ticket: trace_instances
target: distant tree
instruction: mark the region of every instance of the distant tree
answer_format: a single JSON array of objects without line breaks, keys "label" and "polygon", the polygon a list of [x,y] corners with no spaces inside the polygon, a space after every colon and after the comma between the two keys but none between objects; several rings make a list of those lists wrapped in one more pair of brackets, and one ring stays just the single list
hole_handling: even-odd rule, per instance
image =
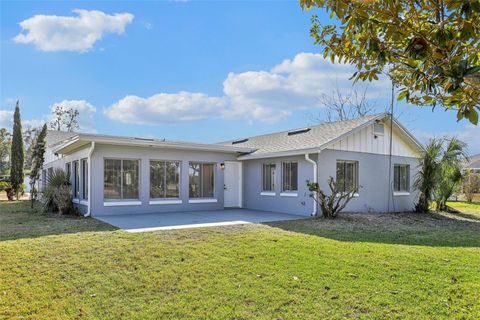
[{"label": "distant tree", "polygon": [[32,163],[30,175],[31,197],[31,206],[32,208],[37,195],[36,184],[40,177],[40,173],[44,162],[44,156],[46,148],[46,144],[47,126],[45,123],[41,130],[34,140],[32,150]]},{"label": "distant tree", "polygon": [[0,128],[0,175],[2,175],[6,174],[6,173],[9,168],[10,161],[11,143],[11,135],[6,128]]},{"label": "distant tree", "polygon": [[320,104],[324,107],[324,111],[313,118],[314,121],[321,122],[331,122],[349,120],[364,116],[370,114],[374,111],[374,107],[371,105],[366,97],[367,89],[360,91],[357,86],[354,86],[351,91],[346,93],[337,86],[334,86],[332,90],[329,94],[321,94],[319,98]]},{"label": "distant tree", "polygon": [[31,168],[32,164],[32,151],[34,144],[34,140],[36,136],[37,136],[41,129],[41,127],[37,127],[27,126],[23,131],[24,146],[25,152],[25,159],[24,168]]},{"label": "distant tree", "polygon": [[12,137],[11,154],[11,175],[10,180],[12,189],[16,195],[17,201],[19,198],[19,194],[22,189],[24,178],[23,168],[24,166],[24,151],[22,133],[22,127],[20,113],[19,101],[17,101],[14,114],[13,133]]},{"label": "distant tree", "polygon": [[316,43],[321,46],[324,57],[329,56],[332,61],[346,62],[355,66],[357,70],[352,77],[356,80],[378,80],[381,73],[386,74],[400,90],[399,99],[405,99],[410,103],[418,105],[457,110],[457,119],[467,118],[474,124],[478,124],[478,113],[480,109],[480,59],[478,54],[480,42],[480,0],[420,0],[416,1],[396,0],[300,0],[300,5],[305,9],[319,7],[327,11],[335,21],[324,25],[317,16],[313,16],[310,32]]},{"label": "distant tree", "polygon": [[71,108],[67,108],[59,105],[57,105],[53,112],[53,117],[49,125],[52,130],[72,132],[79,129],[78,120],[79,111],[75,109]]},{"label": "distant tree", "polygon": [[468,203],[469,202],[473,202],[474,195],[477,193],[480,193],[480,173],[475,173],[472,171],[466,171],[466,176],[464,182],[463,188],[463,192]]}]

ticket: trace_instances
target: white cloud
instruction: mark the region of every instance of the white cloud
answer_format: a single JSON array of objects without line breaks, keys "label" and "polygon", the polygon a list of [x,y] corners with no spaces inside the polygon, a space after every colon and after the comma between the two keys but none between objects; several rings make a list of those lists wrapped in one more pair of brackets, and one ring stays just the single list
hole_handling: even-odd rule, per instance
[{"label": "white cloud", "polygon": [[177,122],[200,120],[209,117],[215,117],[226,105],[225,99],[217,97],[211,97],[202,93],[180,92],[175,94],[160,93],[147,98],[143,98],[136,96],[127,96],[117,102],[105,110],[105,114],[111,119],[126,123],[143,124],[153,124]]},{"label": "white cloud", "polygon": [[61,106],[63,110],[70,109],[76,109],[79,113],[77,120],[79,127],[79,132],[96,132],[94,121],[94,114],[96,113],[96,109],[93,105],[88,102],[84,100],[64,100],[53,104],[50,107],[51,114],[48,117],[48,121],[52,120],[53,113],[56,107],[57,106]]},{"label": "white cloud", "polygon": [[14,112],[12,111],[4,110],[0,110],[0,128],[6,128],[10,131],[12,127],[13,123],[13,116]]},{"label": "white cloud", "polygon": [[[299,53],[291,60],[287,59],[275,66],[271,70],[251,71],[240,73],[229,73],[223,83],[223,96],[213,97],[203,93],[180,92],[176,93],[161,93],[145,98],[134,96],[125,97],[106,109],[105,113],[109,118],[126,123],[149,124],[198,120],[210,117],[233,118],[272,123],[287,119],[294,110],[320,108],[319,95],[331,92],[335,83],[339,85],[341,89],[349,90],[353,82],[348,80],[355,70],[351,65],[333,64],[318,54],[306,53]],[[369,91],[372,96],[378,95],[379,91],[384,89],[384,83],[378,83],[369,85]]]},{"label": "white cloud", "polygon": [[105,33],[115,33],[120,34],[124,33],[126,25],[133,21],[134,15],[130,13],[117,13],[112,15],[106,14],[102,11],[90,10],[76,9],[72,11],[78,15],[76,16],[36,15],[19,23],[24,33],[19,33],[14,39],[15,43],[34,44],[40,51],[67,51],[86,52],[92,49],[95,42],[101,39]]},{"label": "white cloud", "polygon": [[[50,105],[50,113],[37,118],[26,118],[21,109],[22,125],[23,129],[29,128],[35,128],[43,126],[43,124],[48,123],[52,120],[54,110],[57,105],[65,109],[74,109],[78,110],[79,114],[77,118],[80,132],[96,132],[94,124],[94,115],[96,112],[96,108],[88,102],[84,100],[63,100],[63,101]],[[0,128],[6,128],[11,131],[13,124],[13,117],[14,111],[6,110],[0,110]]]}]

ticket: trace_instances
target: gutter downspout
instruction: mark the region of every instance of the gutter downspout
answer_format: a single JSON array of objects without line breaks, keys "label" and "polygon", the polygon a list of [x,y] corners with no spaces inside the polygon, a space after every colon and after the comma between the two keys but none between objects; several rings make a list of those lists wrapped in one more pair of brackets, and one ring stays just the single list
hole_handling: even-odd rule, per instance
[{"label": "gutter downspout", "polygon": [[85,216],[83,217],[87,217],[91,216],[91,180],[92,176],[91,163],[91,156],[94,150],[95,146],[95,142],[93,140],[91,143],[91,146],[88,153],[88,159],[87,157],[88,165],[88,206],[87,213],[83,215]]},{"label": "gutter downspout", "polygon": [[[317,175],[318,163],[313,160],[309,158],[309,154],[307,152],[305,155],[305,160],[313,165],[313,182],[316,183],[317,183]],[[313,203],[313,210],[311,216],[316,216],[317,212],[317,203],[314,198]],[[312,196],[315,198],[316,197],[316,193]]]}]

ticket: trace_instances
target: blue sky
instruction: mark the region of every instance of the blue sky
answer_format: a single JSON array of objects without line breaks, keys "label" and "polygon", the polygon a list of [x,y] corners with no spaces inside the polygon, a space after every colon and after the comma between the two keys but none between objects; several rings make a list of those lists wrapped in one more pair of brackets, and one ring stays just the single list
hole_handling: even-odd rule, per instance
[{"label": "blue sky", "polygon": [[[319,57],[320,50],[309,36],[310,12],[302,12],[296,1],[274,2],[106,2],[2,2],[0,10],[1,49],[0,88],[0,126],[10,126],[15,100],[20,99],[23,119],[34,125],[48,119],[52,105],[74,106],[80,110],[82,130],[119,135],[164,137],[168,139],[212,142],[312,125],[312,117],[322,112],[318,97],[331,91],[335,84],[343,90],[349,90],[351,83],[346,80],[353,70],[348,66],[332,65]],[[395,103],[395,114],[422,141],[433,135],[453,134],[469,142],[471,153],[480,153],[479,129],[464,121],[457,123],[453,112],[406,106],[402,103]],[[382,112],[390,99],[389,82],[383,81],[368,85],[368,93],[378,110]],[[328,22],[328,16],[320,11],[314,11],[323,21]]]}]

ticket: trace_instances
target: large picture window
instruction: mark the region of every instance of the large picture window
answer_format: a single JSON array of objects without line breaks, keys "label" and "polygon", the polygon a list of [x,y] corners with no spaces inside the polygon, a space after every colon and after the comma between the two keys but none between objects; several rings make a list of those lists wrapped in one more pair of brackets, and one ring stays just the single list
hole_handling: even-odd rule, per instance
[{"label": "large picture window", "polygon": [[282,191],[297,191],[298,189],[298,163],[296,162],[283,162],[282,165]]},{"label": "large picture window", "polygon": [[275,177],[276,165],[274,164],[268,163],[270,164],[263,164],[262,171],[262,191],[275,191]]},{"label": "large picture window", "polygon": [[180,162],[176,161],[163,161],[152,160],[150,163],[150,198],[154,199],[157,198],[180,198]]},{"label": "large picture window", "polygon": [[214,178],[215,164],[211,163],[202,163],[191,162],[189,165],[189,198],[214,198]]},{"label": "large picture window", "polygon": [[81,166],[82,186],[82,190],[81,195],[82,199],[87,200],[88,198],[88,163],[87,159],[82,159],[81,162]]},{"label": "large picture window", "polygon": [[80,193],[80,180],[79,167],[79,163],[78,161],[74,161],[73,164],[73,196],[75,199],[79,199]]},{"label": "large picture window", "polygon": [[349,192],[354,190],[358,190],[358,161],[349,161],[337,160],[336,177],[336,181],[339,187],[340,191],[345,192]]},{"label": "large picture window", "polygon": [[139,199],[139,160],[108,159],[104,159],[104,199]]},{"label": "large picture window", "polygon": [[410,167],[409,165],[405,165],[395,164],[394,167],[394,191],[397,192],[409,192]]}]

